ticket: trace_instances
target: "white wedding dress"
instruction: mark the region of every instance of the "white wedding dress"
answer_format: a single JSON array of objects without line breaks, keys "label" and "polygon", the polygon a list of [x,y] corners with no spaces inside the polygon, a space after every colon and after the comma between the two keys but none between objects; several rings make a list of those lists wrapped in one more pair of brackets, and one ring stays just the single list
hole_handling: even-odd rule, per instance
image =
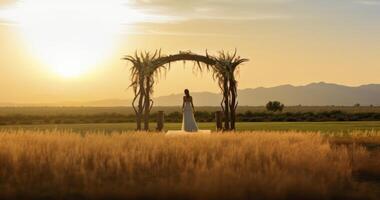
[{"label": "white wedding dress", "polygon": [[198,132],[198,126],[197,126],[193,112],[193,109],[190,101],[185,101],[184,109],[183,114],[182,127],[182,131],[189,132]]}]

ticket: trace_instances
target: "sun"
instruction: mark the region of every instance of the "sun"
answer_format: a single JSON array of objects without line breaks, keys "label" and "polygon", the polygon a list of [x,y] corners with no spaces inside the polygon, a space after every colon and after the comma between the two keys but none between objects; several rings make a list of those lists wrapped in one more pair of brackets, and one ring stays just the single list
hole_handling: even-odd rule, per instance
[{"label": "sun", "polygon": [[1,11],[0,16],[16,24],[32,53],[47,66],[49,70],[63,77],[75,77],[80,76],[94,69],[111,55],[115,49],[125,24],[128,24],[143,20],[147,17],[143,13],[129,7],[125,1],[117,0],[21,0],[7,8]]}]

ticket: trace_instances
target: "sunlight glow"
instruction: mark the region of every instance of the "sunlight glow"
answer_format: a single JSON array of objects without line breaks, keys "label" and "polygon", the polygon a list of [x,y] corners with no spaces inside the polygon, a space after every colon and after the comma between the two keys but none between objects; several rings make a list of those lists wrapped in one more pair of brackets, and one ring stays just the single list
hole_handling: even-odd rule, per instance
[{"label": "sunlight glow", "polygon": [[18,26],[23,36],[26,40],[32,52],[52,70],[64,77],[76,77],[94,68],[112,54],[125,24],[130,24],[141,21],[149,20],[152,16],[145,15],[140,11],[133,9],[129,6],[128,2],[120,0],[21,0],[0,12],[0,18],[4,18]]}]

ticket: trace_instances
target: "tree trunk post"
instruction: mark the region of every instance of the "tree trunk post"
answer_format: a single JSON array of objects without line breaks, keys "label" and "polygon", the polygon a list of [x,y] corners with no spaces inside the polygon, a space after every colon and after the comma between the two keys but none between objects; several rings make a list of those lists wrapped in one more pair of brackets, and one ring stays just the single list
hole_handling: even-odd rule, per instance
[{"label": "tree trunk post", "polygon": [[144,122],[144,129],[145,131],[149,131],[149,123],[150,107],[150,82],[149,78],[147,78],[146,83],[145,99],[144,103],[145,105]]},{"label": "tree trunk post", "polygon": [[144,103],[145,90],[144,88],[143,81],[140,81],[140,91],[141,91],[140,93],[138,105],[138,113],[136,115],[136,122],[137,130],[140,131],[142,130],[142,120],[144,108],[143,102]]},{"label": "tree trunk post", "polygon": [[220,131],[223,130],[222,117],[222,112],[220,111],[218,111],[216,112],[215,113],[216,129],[216,131]]},{"label": "tree trunk post", "polygon": [[231,123],[230,121],[231,125],[230,123],[230,128],[232,131],[236,130],[236,111],[233,109],[231,112]]},{"label": "tree trunk post", "polygon": [[231,95],[230,104],[230,128],[231,130],[235,130],[236,129],[235,125],[236,117],[236,108],[237,104],[236,102],[237,94],[236,83],[233,78],[232,80],[231,78],[230,83],[230,97]]},{"label": "tree trunk post", "polygon": [[156,130],[159,132],[162,132],[164,129],[164,111],[158,111],[157,118],[157,126]]},{"label": "tree trunk post", "polygon": [[229,131],[230,129],[230,122],[229,101],[229,92],[228,81],[226,80],[225,79],[223,87],[224,91],[224,122],[224,129],[225,131]]}]

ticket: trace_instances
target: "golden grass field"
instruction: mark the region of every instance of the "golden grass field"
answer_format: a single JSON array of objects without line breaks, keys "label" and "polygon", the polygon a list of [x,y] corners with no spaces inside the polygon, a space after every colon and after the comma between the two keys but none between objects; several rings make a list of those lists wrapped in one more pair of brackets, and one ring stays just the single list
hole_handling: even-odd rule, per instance
[{"label": "golden grass field", "polygon": [[97,133],[80,134],[68,132],[53,131],[3,130],[0,134],[0,199],[377,199],[379,194],[379,182],[366,179],[380,176],[380,152],[365,146],[380,144],[380,135],[376,132],[355,132],[349,137],[336,134],[332,137],[316,133],[288,132],[247,132],[204,135],[168,136],[158,133],[143,133],[131,132],[107,134]]}]

